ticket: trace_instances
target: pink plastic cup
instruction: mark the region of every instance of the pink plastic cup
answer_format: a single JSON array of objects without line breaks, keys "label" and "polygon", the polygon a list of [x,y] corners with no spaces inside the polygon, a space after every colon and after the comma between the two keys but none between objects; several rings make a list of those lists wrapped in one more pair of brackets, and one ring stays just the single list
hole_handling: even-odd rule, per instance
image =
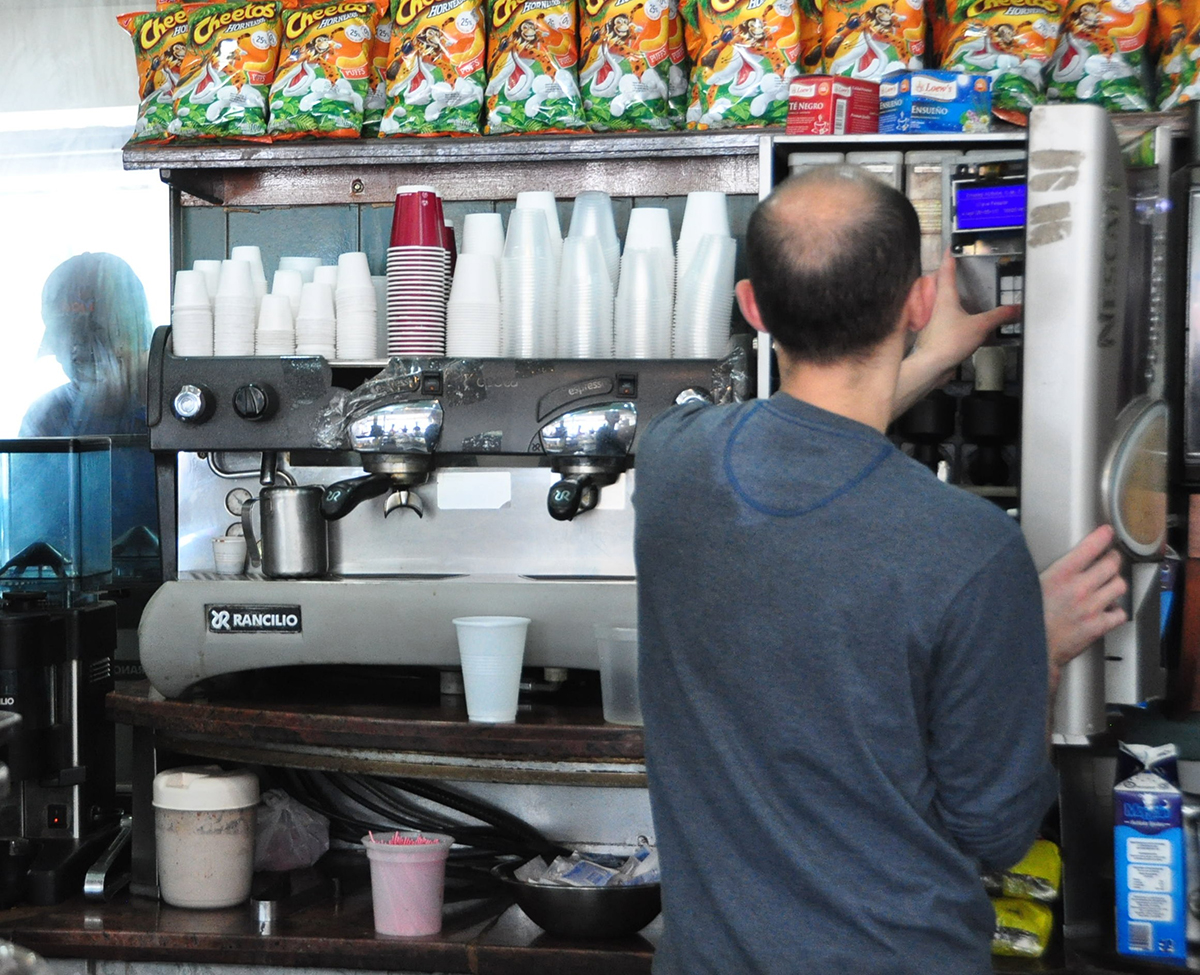
[{"label": "pink plastic cup", "polygon": [[381,934],[411,937],[432,935],[441,931],[446,860],[454,838],[444,834],[430,833],[408,833],[401,831],[396,835],[409,842],[390,844],[391,834],[382,834],[373,838],[369,835],[362,838],[370,866],[372,899],[376,932]]},{"label": "pink plastic cup", "polygon": [[444,247],[444,216],[441,199],[432,187],[420,186],[398,187],[395,204],[390,242],[391,247],[406,246],[417,246]]}]

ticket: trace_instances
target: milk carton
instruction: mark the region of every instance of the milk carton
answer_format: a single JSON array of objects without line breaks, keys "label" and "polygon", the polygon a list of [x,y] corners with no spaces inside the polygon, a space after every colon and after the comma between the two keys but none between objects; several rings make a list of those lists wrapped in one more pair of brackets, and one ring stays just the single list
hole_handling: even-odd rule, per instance
[{"label": "milk carton", "polygon": [[1172,744],[1155,747],[1120,743],[1114,799],[1114,862],[1116,897],[1117,949],[1120,954],[1149,959],[1184,961],[1187,953],[1187,882],[1184,852],[1183,819],[1183,794],[1178,784],[1176,747]]},{"label": "milk carton", "polygon": [[991,100],[989,78],[985,75],[972,75],[949,71],[922,70],[890,74],[882,79],[879,86],[880,109],[879,133],[959,132],[981,133],[990,131]]}]

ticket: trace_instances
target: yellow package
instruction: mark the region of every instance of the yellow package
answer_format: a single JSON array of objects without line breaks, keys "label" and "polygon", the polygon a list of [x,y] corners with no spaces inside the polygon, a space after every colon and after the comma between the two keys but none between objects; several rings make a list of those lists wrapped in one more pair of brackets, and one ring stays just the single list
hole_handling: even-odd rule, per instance
[{"label": "yellow package", "polygon": [[490,134],[570,131],[586,128],[577,77],[578,46],[576,0],[488,0],[488,67],[486,132]]},{"label": "yellow package", "polygon": [[781,125],[786,124],[789,82],[800,74],[796,64],[800,54],[800,13],[795,0],[684,0],[681,10],[691,35],[693,100],[688,109],[687,127],[697,129]]},{"label": "yellow package", "polygon": [[187,52],[188,12],[177,3],[155,11],[124,14],[117,17],[118,23],[132,36],[139,82],[139,105],[131,142],[140,143],[168,141],[168,128],[174,117],[174,93]]},{"label": "yellow package", "polygon": [[484,96],[486,43],[483,0],[392,0],[393,29],[385,76],[387,101],[379,133],[381,137],[397,136],[478,135]]},{"label": "yellow package", "polygon": [[822,15],[823,72],[829,74],[877,81],[889,73],[900,70],[917,70],[924,67],[925,21],[923,0],[825,0]]},{"label": "yellow package", "polygon": [[309,137],[355,138],[360,134],[370,81],[370,51],[383,0],[337,0],[302,7],[282,14],[283,53],[270,92],[270,117],[268,132],[275,140]]},{"label": "yellow package", "polygon": [[1043,903],[1015,898],[999,898],[991,900],[996,918],[996,925],[993,935],[991,953],[998,956],[1034,958],[1041,957],[1048,946],[1054,927],[1054,917],[1052,909]]},{"label": "yellow package", "polygon": [[183,138],[271,141],[267,135],[267,97],[278,59],[281,0],[249,0],[242,2],[204,4],[191,12],[189,19],[188,50],[175,93],[174,118],[168,131]]},{"label": "yellow package", "polygon": [[1057,901],[1061,889],[1062,871],[1062,857],[1058,846],[1049,840],[1037,839],[1021,861],[1007,870],[986,872],[982,877],[985,888],[991,896],[1029,899],[1049,903]]},{"label": "yellow package", "polygon": [[672,127],[669,117],[670,15],[667,0],[582,0],[580,26],[581,65],[579,79],[587,124],[595,131],[641,130],[663,130]]}]

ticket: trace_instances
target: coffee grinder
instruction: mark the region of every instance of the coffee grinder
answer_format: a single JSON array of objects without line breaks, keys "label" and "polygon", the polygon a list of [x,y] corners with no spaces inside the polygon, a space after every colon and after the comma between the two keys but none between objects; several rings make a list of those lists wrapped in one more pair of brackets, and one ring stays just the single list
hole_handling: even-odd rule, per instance
[{"label": "coffee grinder", "polygon": [[0,802],[0,907],[24,901],[40,905],[57,903],[82,890],[84,875],[117,831],[113,726],[104,718],[104,698],[113,685],[112,662],[117,640],[117,604],[101,598],[101,588],[112,580],[110,440],[99,437],[0,440],[0,681],[0,708],[19,714],[22,720],[2,749],[13,786]]}]

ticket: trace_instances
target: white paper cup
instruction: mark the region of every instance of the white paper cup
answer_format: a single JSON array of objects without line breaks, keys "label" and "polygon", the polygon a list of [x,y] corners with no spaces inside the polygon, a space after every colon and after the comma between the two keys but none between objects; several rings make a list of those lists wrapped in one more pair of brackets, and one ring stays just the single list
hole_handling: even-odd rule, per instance
[{"label": "white paper cup", "polygon": [[278,268],[283,269],[296,270],[300,272],[304,283],[312,282],[315,269],[321,264],[321,259],[317,257],[301,256],[284,256],[280,258]]},{"label": "white paper cup", "polygon": [[523,617],[492,616],[454,618],[463,673],[468,718],[471,722],[515,722],[526,635],[530,619]]},{"label": "white paper cup", "polygon": [[336,288],[338,281],[338,265],[321,265],[314,269],[313,278],[314,282],[327,284],[332,288]]},{"label": "white paper cup", "polygon": [[334,320],[335,314],[333,288],[330,284],[322,282],[309,282],[302,286],[299,309],[297,319],[307,318]]},{"label": "white paper cup", "polygon": [[223,575],[239,575],[244,573],[247,550],[247,544],[244,536],[224,535],[212,539],[216,573]]},{"label": "white paper cup", "polygon": [[222,262],[218,283],[218,289],[214,298],[227,297],[256,298],[256,294],[253,279],[252,268],[249,262],[239,259],[230,259]]},{"label": "white paper cup", "polygon": [[633,725],[643,725],[637,681],[638,641],[636,628],[596,625],[595,630],[599,653],[603,716],[606,722]]},{"label": "white paper cup", "polygon": [[501,215],[493,212],[469,214],[465,216],[463,225],[462,246],[459,253],[460,258],[463,254],[487,254],[498,260],[503,254],[505,234]]},{"label": "white paper cup", "polygon": [[217,291],[222,262],[220,259],[196,259],[193,264],[193,270],[203,273],[205,277],[210,302]]}]

